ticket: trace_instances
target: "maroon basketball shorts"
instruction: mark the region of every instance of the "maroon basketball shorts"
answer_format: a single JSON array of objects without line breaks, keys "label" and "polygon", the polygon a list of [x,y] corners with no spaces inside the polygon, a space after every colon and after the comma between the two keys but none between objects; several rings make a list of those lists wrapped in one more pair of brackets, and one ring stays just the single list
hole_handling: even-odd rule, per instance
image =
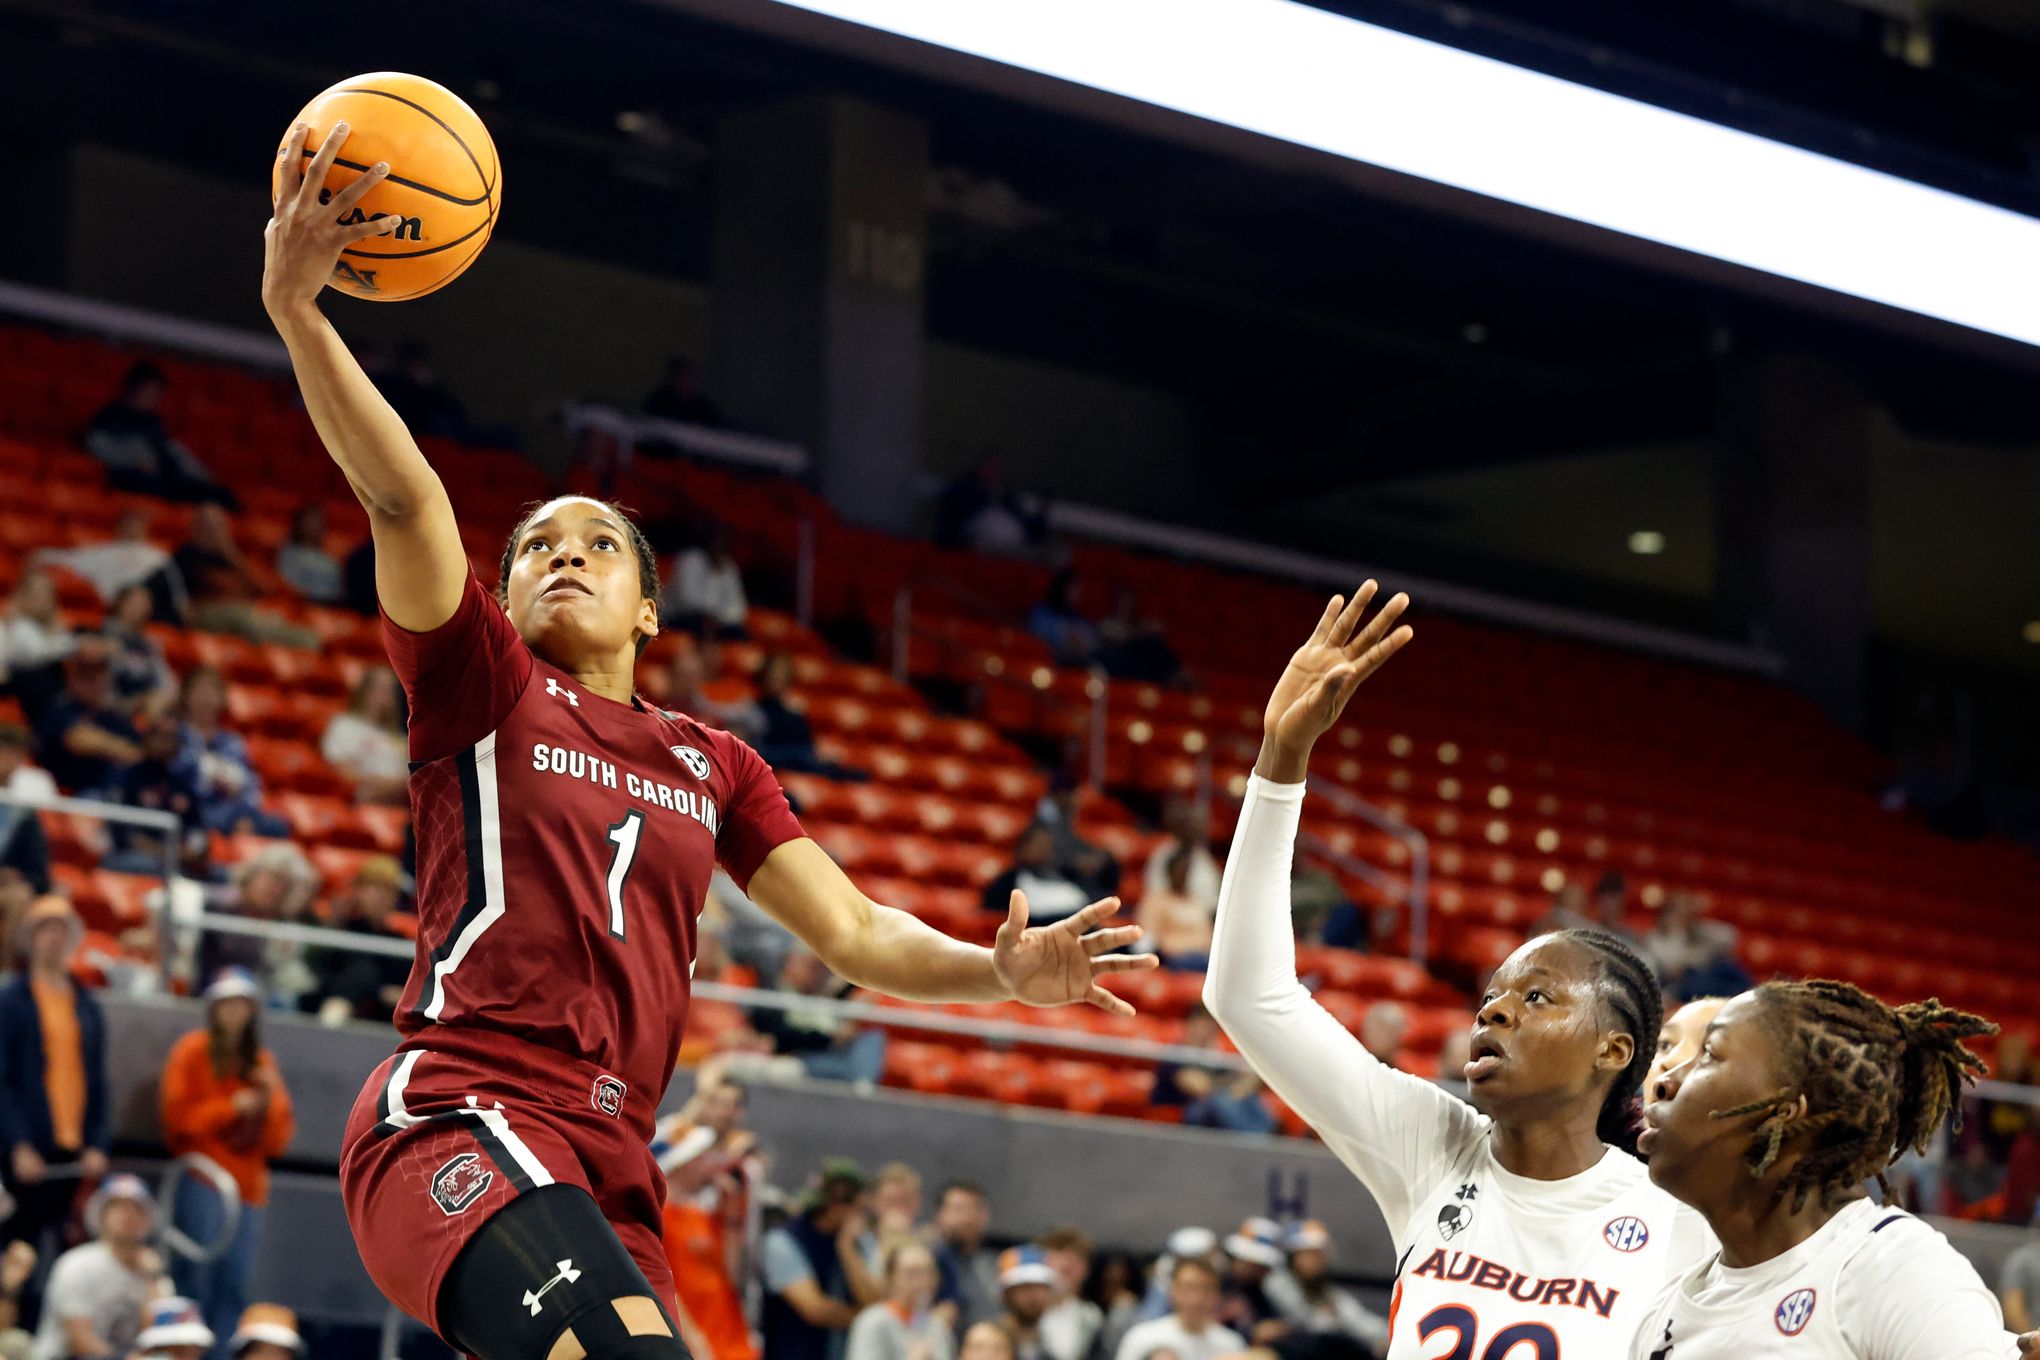
[{"label": "maroon basketball shorts", "polygon": [[372,1073],[352,1109],[344,1136],[340,1175],[347,1216],[364,1264],[376,1286],[401,1310],[439,1332],[438,1293],[445,1274],[474,1233],[498,1210],[528,1189],[568,1183],[587,1190],[670,1312],[675,1289],[660,1237],[666,1185],[647,1146],[657,1092],[627,1092],[616,1077],[565,1054],[496,1034],[449,1029],[418,1035]]}]

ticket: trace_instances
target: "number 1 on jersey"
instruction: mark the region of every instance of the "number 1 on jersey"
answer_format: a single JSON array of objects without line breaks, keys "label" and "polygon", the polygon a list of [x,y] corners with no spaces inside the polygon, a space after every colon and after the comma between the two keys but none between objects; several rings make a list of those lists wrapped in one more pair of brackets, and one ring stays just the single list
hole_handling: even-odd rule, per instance
[{"label": "number 1 on jersey", "polygon": [[625,938],[623,891],[638,850],[644,815],[633,808],[621,821],[607,828],[607,838],[615,848],[607,876],[607,888],[610,910],[610,934],[620,940]]}]

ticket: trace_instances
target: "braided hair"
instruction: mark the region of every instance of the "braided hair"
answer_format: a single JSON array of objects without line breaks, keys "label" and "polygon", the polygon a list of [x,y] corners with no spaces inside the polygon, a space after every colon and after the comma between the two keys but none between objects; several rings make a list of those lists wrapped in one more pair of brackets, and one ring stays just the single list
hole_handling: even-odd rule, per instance
[{"label": "braided hair", "polygon": [[1778,1043],[1789,1078],[1783,1089],[1733,1109],[1712,1112],[1713,1119],[1738,1119],[1762,1113],[1744,1162],[1753,1177],[1761,1178],[1773,1167],[1788,1140],[1807,1149],[1771,1193],[1773,1207],[1788,1197],[1795,1213],[1817,1194],[1823,1208],[1834,1208],[1872,1177],[1889,1194],[1883,1172],[1908,1150],[1924,1150],[1944,1122],[1960,1130],[1962,1085],[1987,1071],[1984,1061],[1964,1045],[1966,1039],[1996,1033],[1998,1026],[1933,999],[1892,1007],[1849,983],[1831,980],[1767,983],[1757,989],[1763,1021]]},{"label": "braided hair", "polygon": [[[655,600],[661,596],[661,583],[657,557],[648,540],[634,518],[620,504],[591,497],[575,497],[591,501],[609,511],[622,525],[638,564],[640,595]],[[506,542],[499,565],[498,600],[507,604],[509,579],[519,541],[534,517],[549,501],[527,504]],[[650,640],[649,635],[639,634],[635,643],[637,655],[642,655]]]},{"label": "braided hair", "polygon": [[1625,942],[1611,933],[1591,928],[1571,928],[1554,933],[1593,951],[1600,972],[1596,989],[1613,1022],[1631,1034],[1635,1045],[1629,1063],[1610,1088],[1597,1119],[1597,1135],[1601,1141],[1634,1152],[1638,1118],[1637,1097],[1654,1055],[1663,1019],[1663,996],[1652,968]]}]

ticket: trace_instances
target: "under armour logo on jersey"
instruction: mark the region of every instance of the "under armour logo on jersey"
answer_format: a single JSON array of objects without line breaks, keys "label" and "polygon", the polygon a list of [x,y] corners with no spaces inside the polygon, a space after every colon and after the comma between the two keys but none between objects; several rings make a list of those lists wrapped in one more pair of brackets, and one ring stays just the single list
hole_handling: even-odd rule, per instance
[{"label": "under armour logo on jersey", "polygon": [[1460,1186],[1454,1197],[1463,1203],[1472,1201],[1478,1194],[1478,1186],[1473,1183],[1467,1183]]},{"label": "under armour logo on jersey", "polygon": [[528,1290],[524,1292],[522,1301],[533,1317],[538,1316],[542,1308],[541,1301],[545,1294],[559,1284],[577,1282],[581,1274],[569,1258],[556,1262],[557,1273],[536,1291]]},{"label": "under armour logo on jersey", "polygon": [[705,755],[693,747],[681,745],[676,745],[668,748],[679,759],[696,779],[706,780],[710,773],[710,764]]},{"label": "under armour logo on jersey", "polygon": [[1673,1326],[1671,1321],[1667,1319],[1661,1344],[1658,1349],[1651,1352],[1648,1360],[1671,1360],[1674,1343],[1672,1334]]},{"label": "under armour logo on jersey", "polygon": [[561,685],[555,677],[548,677],[546,681],[546,694],[553,696],[564,696],[572,707],[578,707],[578,697],[575,691]]},{"label": "under armour logo on jersey", "polygon": [[1779,1331],[1786,1336],[1796,1336],[1808,1325],[1815,1308],[1817,1294],[1813,1289],[1801,1289],[1786,1296],[1779,1304],[1775,1313],[1775,1320]]}]

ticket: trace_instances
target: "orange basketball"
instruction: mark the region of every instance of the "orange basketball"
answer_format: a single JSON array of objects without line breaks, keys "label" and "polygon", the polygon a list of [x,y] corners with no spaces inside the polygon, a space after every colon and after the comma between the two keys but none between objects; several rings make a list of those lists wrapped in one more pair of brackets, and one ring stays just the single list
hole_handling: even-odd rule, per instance
[{"label": "orange basketball", "polygon": [[[404,73],[375,72],[338,83],[314,98],[293,121],[309,127],[303,159],[308,166],[335,122],[347,121],[350,133],[326,179],[327,194],[336,193],[381,160],[390,164],[389,176],[350,210],[344,221],[396,217],[395,231],[354,242],[343,251],[329,286],[363,299],[386,302],[413,299],[439,289],[464,272],[489,241],[502,202],[500,165],[493,142],[481,120],[465,102],[436,82]],[[273,199],[281,169],[279,155],[272,177]]]}]

